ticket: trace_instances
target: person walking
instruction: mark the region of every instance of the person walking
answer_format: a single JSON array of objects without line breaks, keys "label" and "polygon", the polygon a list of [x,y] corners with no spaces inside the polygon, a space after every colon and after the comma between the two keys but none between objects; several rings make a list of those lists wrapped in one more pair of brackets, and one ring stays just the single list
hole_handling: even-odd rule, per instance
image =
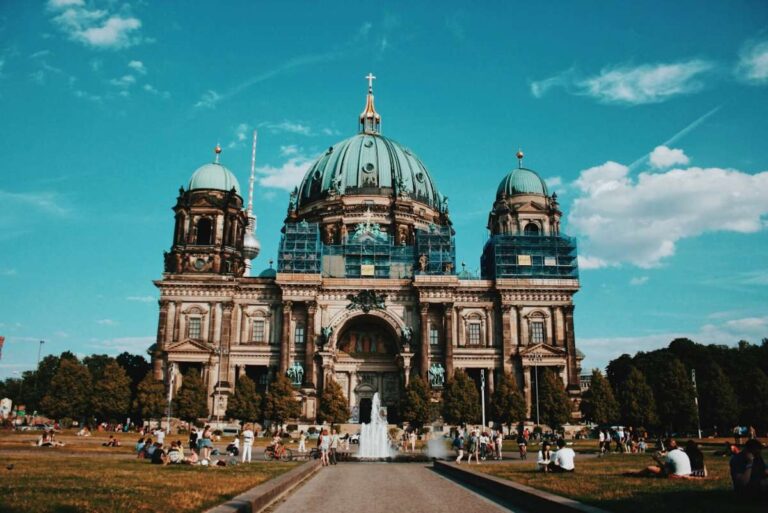
[{"label": "person walking", "polygon": [[332,432],[330,446],[329,462],[334,465],[338,464],[337,463],[337,452],[340,442],[340,438],[335,429]]},{"label": "person walking", "polygon": [[477,431],[473,431],[470,436],[469,443],[468,460],[468,464],[471,464],[472,458],[474,457],[477,464],[479,464],[479,439]]},{"label": "person walking", "polygon": [[503,456],[502,457],[503,436],[503,432],[500,428],[496,434],[495,444],[496,454],[496,460],[502,460]]},{"label": "person walking", "polygon": [[410,448],[410,452],[415,452],[417,437],[416,431],[415,429],[410,432],[409,438]]},{"label": "person walking", "polygon": [[457,453],[456,463],[459,465],[463,457],[464,451],[464,436],[458,431],[456,435],[453,442],[453,446]]},{"label": "person walking", "polygon": [[306,438],[307,438],[303,430],[300,432],[299,441],[298,452],[302,454],[306,453]]},{"label": "person walking", "polygon": [[527,438],[522,433],[517,436],[517,443],[519,448],[520,460],[527,460]]},{"label": "person walking", "polygon": [[250,423],[245,425],[245,428],[243,432],[243,448],[242,457],[241,461],[245,464],[246,460],[249,464],[252,460],[252,448],[254,441],[254,436],[253,427]]},{"label": "person walking", "polygon": [[328,433],[327,429],[323,429],[321,436],[319,437],[319,441],[321,456],[321,462],[322,466],[329,466],[329,453],[331,442],[331,438]]}]

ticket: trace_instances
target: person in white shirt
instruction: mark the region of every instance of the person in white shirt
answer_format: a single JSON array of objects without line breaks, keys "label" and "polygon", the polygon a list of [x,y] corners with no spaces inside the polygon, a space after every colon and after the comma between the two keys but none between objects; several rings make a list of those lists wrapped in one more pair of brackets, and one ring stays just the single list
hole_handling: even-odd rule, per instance
[{"label": "person in white shirt", "polygon": [[242,460],[243,464],[247,460],[250,464],[252,456],[252,448],[254,440],[254,433],[251,424],[246,424],[243,433],[243,449],[241,462]]},{"label": "person in white shirt", "polygon": [[599,431],[598,437],[599,443],[598,450],[599,448],[599,454],[602,455],[604,454],[605,435],[603,431]]},{"label": "person in white shirt", "polygon": [[503,433],[500,429],[496,434],[495,443],[496,459],[498,460],[502,460]]},{"label": "person in white shirt", "polygon": [[162,445],[164,442],[165,432],[163,428],[159,428],[153,432],[154,435],[156,439],[156,442]]},{"label": "person in white shirt", "polygon": [[329,461],[331,464],[336,465],[337,463],[337,457],[336,459],[337,452],[340,442],[340,438],[338,434],[335,429],[332,431],[330,448]]},{"label": "person in white shirt", "polygon": [[551,460],[548,467],[551,472],[573,472],[575,469],[575,453],[572,448],[567,447],[564,439],[560,438],[557,442],[558,449]]},{"label": "person in white shirt", "polygon": [[303,430],[302,432],[301,430],[299,440],[298,452],[303,454],[306,453],[306,436]]},{"label": "person in white shirt", "polygon": [[652,465],[638,472],[637,475],[649,477],[690,478],[691,472],[691,466],[689,456],[678,447],[675,439],[667,439],[664,445],[668,448],[668,452],[664,453],[658,452],[652,457],[659,465]]}]

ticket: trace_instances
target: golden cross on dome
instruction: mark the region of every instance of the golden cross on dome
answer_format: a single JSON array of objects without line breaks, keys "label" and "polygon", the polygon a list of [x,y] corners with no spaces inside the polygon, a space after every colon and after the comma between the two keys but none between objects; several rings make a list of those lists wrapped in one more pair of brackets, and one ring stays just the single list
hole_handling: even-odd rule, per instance
[{"label": "golden cross on dome", "polygon": [[376,78],[373,74],[369,72],[369,73],[365,78],[368,80],[369,84],[369,92],[372,92],[372,88],[373,80],[377,79]]}]

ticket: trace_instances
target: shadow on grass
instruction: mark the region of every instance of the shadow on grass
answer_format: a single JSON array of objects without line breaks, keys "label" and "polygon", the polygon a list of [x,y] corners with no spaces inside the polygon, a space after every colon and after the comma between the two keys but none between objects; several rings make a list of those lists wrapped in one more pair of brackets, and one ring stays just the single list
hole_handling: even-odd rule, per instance
[{"label": "shadow on grass", "polygon": [[591,504],[610,511],[625,513],[700,513],[709,511],[735,513],[765,513],[765,501],[760,499],[745,497],[737,497],[732,490],[701,490],[691,489],[687,490],[672,491],[668,490],[661,493],[657,491],[637,491],[630,497],[611,500],[589,501]]}]

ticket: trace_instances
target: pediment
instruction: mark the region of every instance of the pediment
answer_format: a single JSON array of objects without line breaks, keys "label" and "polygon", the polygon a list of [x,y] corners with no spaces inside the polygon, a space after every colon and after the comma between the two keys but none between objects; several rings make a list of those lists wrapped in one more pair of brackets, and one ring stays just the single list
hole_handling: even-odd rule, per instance
[{"label": "pediment", "polygon": [[211,347],[201,342],[190,339],[180,341],[170,344],[164,349],[168,352],[173,352],[212,353],[213,351]]},{"label": "pediment", "polygon": [[536,213],[545,212],[547,209],[546,205],[541,204],[537,202],[531,202],[522,204],[517,208],[517,212],[524,213]]},{"label": "pediment", "polygon": [[522,350],[519,353],[524,359],[534,357],[541,358],[545,360],[549,358],[561,358],[566,356],[566,352],[564,349],[545,344],[534,344],[536,345],[529,346]]}]

